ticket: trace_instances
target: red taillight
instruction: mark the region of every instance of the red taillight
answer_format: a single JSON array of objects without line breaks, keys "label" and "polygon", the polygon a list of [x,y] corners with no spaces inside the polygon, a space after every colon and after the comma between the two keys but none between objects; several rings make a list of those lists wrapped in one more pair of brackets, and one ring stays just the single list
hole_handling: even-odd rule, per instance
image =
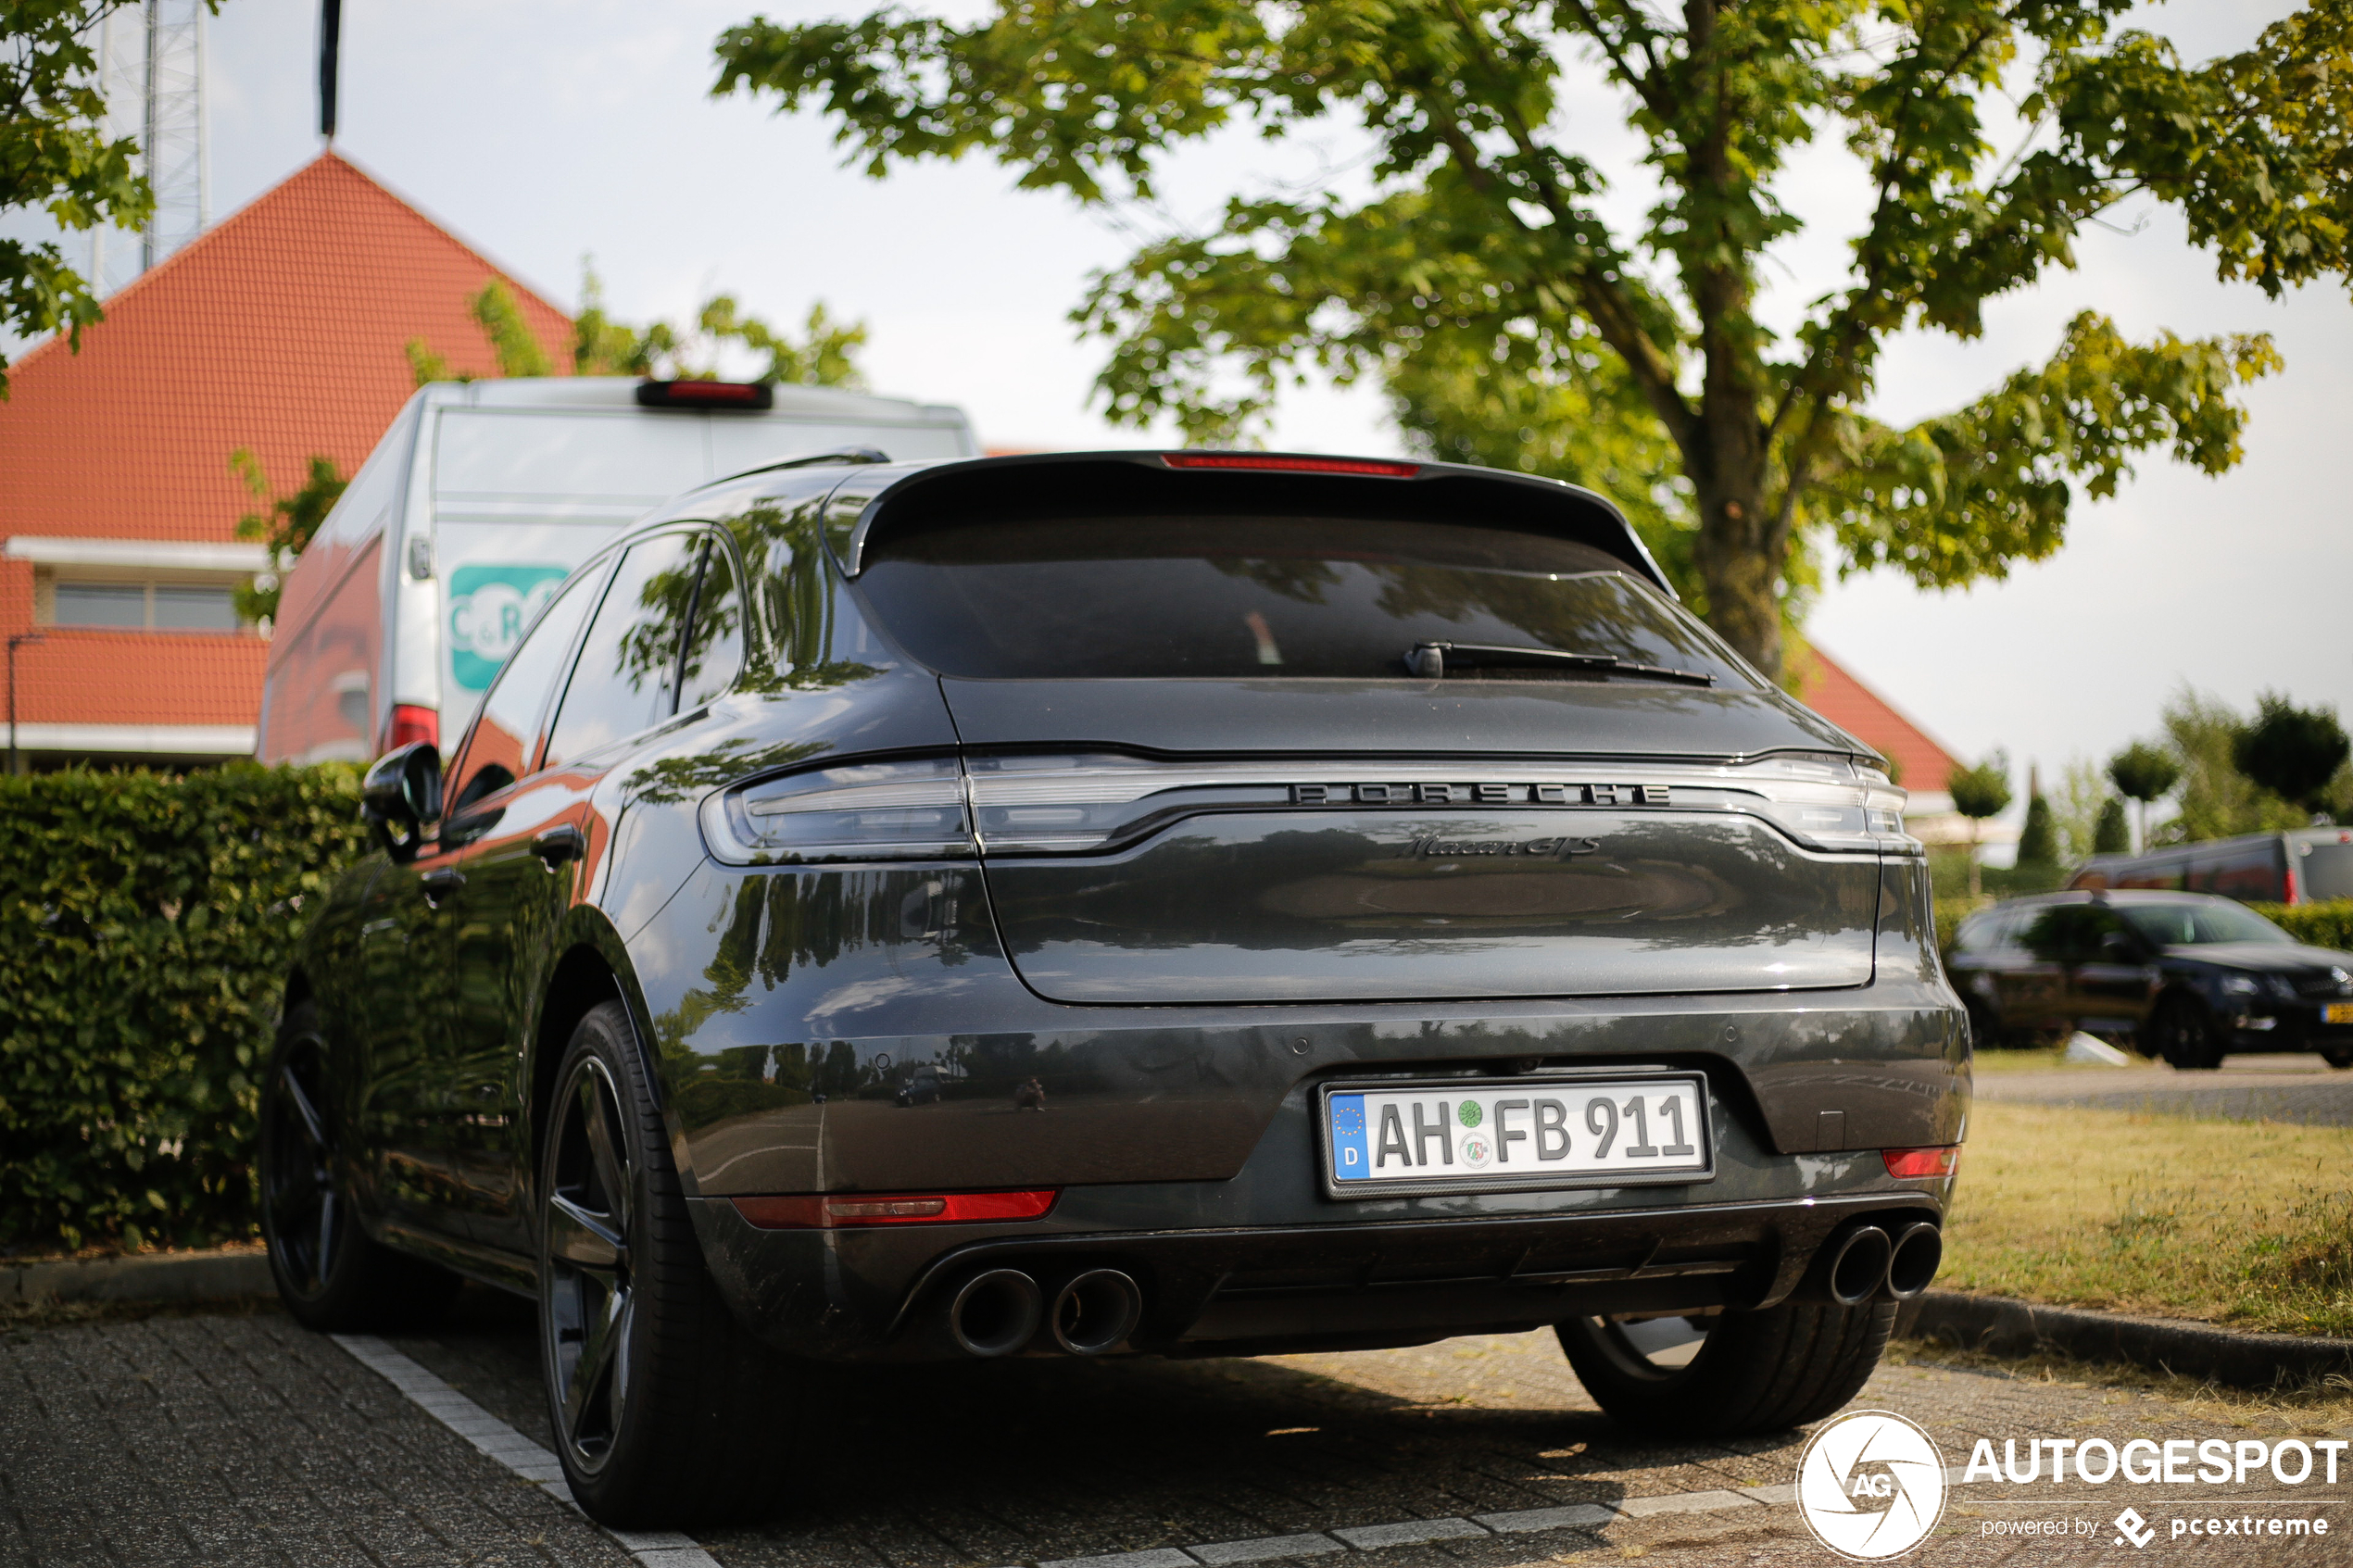
[{"label": "red taillight", "polygon": [[2293,906],[2299,902],[2298,880],[2295,865],[2291,862],[2287,867],[2285,874],[2284,903]]},{"label": "red taillight", "polygon": [[1042,1217],[1051,1209],[1060,1189],[988,1193],[741,1197],[731,1199],[745,1221],[761,1229],[837,1228],[889,1224],[971,1223],[1028,1220]]},{"label": "red taillight", "polygon": [[774,407],[774,389],[766,383],[737,383],[711,381],[642,382],[635,389],[635,402],[646,408],[716,407],[764,410]]},{"label": "red taillight", "polygon": [[1882,1149],[1882,1158],[1889,1176],[1900,1179],[1944,1177],[1952,1175],[1957,1166],[1958,1146],[1901,1149]]},{"label": "red taillight", "polygon": [[394,707],[388,726],[386,743],[383,749],[387,752],[419,741],[438,746],[438,715],[436,709],[417,705],[399,704]]},{"label": "red taillight", "polygon": [[1171,468],[1195,470],[1232,470],[1344,474],[1381,477],[1411,478],[1420,473],[1419,464],[1381,460],[1215,452],[1164,453],[1163,461]]}]

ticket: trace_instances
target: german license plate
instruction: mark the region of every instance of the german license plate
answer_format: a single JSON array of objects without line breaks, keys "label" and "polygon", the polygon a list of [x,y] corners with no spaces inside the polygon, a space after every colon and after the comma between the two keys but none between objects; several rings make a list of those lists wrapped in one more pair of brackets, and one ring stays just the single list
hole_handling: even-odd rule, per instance
[{"label": "german license plate", "polygon": [[1700,1074],[1657,1074],[1620,1078],[1524,1078],[1496,1082],[1459,1080],[1407,1085],[1330,1085],[1322,1090],[1322,1126],[1327,1193],[1342,1198],[1705,1181],[1713,1176],[1707,1091]]},{"label": "german license plate", "polygon": [[2324,1024],[2334,1025],[2353,1024],[2353,1002],[2324,1003],[2322,1008],[2322,1021]]}]

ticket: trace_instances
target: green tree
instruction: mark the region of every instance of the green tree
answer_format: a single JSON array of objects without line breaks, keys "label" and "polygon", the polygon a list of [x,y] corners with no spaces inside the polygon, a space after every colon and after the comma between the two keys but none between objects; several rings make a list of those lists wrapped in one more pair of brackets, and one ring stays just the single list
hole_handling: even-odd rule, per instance
[{"label": "green tree", "polygon": [[315,454],[308,459],[306,482],[292,493],[273,497],[261,462],[250,447],[240,447],[230,456],[230,468],[258,501],[265,503],[264,509],[241,516],[234,530],[238,538],[266,542],[270,564],[248,583],[232,591],[239,617],[261,628],[265,636],[279,615],[283,582],[296,558],[307,548],[348,483],[331,458]]},{"label": "green tree", "polygon": [[[128,0],[11,0],[0,8],[0,220],[36,209],[67,232],[86,232],[104,223],[135,231],[154,209],[148,182],[133,169],[138,146],[130,137],[108,140],[93,43],[107,12],[127,8]],[[57,243],[0,236],[0,332],[32,337],[63,332],[78,353],[80,332],[102,317],[92,282],[68,264]],[[6,360],[0,358],[0,400],[7,396]]]},{"label": "green tree", "polygon": [[1947,787],[1957,811],[1972,821],[1969,851],[1969,892],[1972,899],[1982,896],[1981,840],[1983,822],[2006,810],[2013,799],[2006,754],[1997,752],[1975,768],[1955,770],[1948,777]]},{"label": "green tree", "polygon": [[2256,784],[2309,813],[2325,814],[2331,806],[2329,786],[2353,749],[2333,709],[2297,709],[2283,695],[2266,692],[2259,696],[2257,719],[2233,738],[2233,759],[2239,771]]},{"label": "green tree", "polygon": [[2157,828],[2150,838],[2158,843],[2197,842],[2251,833],[2305,826],[2309,816],[2254,782],[2238,769],[2235,752],[2246,721],[2228,704],[2184,686],[2163,707],[2161,718],[2171,751],[2181,763],[2177,816]]},{"label": "green tree", "polygon": [[574,323],[573,373],[585,375],[634,375],[683,380],[720,380],[720,357],[731,344],[767,358],[755,379],[770,383],[855,388],[865,385],[855,358],[869,337],[864,322],[836,323],[822,302],[813,303],[799,341],[743,312],[735,296],[721,294],[705,302],[687,329],[659,321],[636,328],[615,320],[606,310],[601,282],[590,263],[584,261],[583,307]]},{"label": "green tree", "polygon": [[2045,874],[2057,870],[2060,858],[2060,847],[2051,805],[2045,796],[2037,792],[2031,796],[2017,851],[2017,863],[2021,869],[2032,868]]},{"label": "green tree", "polygon": [[2103,803],[2093,835],[2091,853],[2100,855],[2129,853],[2133,847],[2132,833],[2121,797],[2109,795]]},{"label": "green tree", "polygon": [[[554,374],[554,362],[531,328],[512,292],[503,280],[494,276],[475,294],[468,297],[468,310],[492,351],[498,377],[537,377]],[[448,381],[466,383],[477,379],[472,371],[452,371],[446,357],[434,350],[422,337],[409,339],[404,348],[417,386]]]},{"label": "green tree", "polygon": [[2148,844],[2147,806],[2172,789],[2182,777],[2182,766],[2175,757],[2164,748],[2143,742],[2134,742],[2114,756],[2108,763],[2108,776],[2120,793],[2137,803],[2139,809],[2139,841],[2144,847]]},{"label": "green tree", "polygon": [[[2353,255],[2353,75],[2346,44],[2353,0],[2327,0],[2268,29],[2251,50],[2192,67],[2151,34],[2115,26],[2125,0],[1949,0],[1931,6],[1868,6],[1857,0],[1001,0],[966,23],[898,8],[802,25],[756,19],[721,35],[715,92],[767,94],[785,110],[818,104],[870,174],[910,160],[984,153],[1016,169],[1018,184],[1150,211],[1171,150],[1247,122],[1271,139],[1360,125],[1374,145],[1364,200],[1330,189],[1236,196],[1212,231],[1156,238],[1096,284],[1076,316],[1113,345],[1098,384],[1118,420],[1173,416],[1191,436],[1230,438],[1262,416],[1287,377],[1384,375],[1408,428],[1439,450],[1597,483],[1680,533],[1707,619],[1762,670],[1780,670],[1783,596],[1810,531],[1850,570],[1889,566],[1935,588],[1970,583],[2060,547],[2075,495],[2111,495],[2137,456],[2159,449],[2210,474],[2237,462],[2245,414],[2235,392],[2280,363],[2266,337],[2129,341],[2095,312],[2075,318],[2045,364],[2019,370],[1969,405],[1903,428],[1867,414],[1886,341],[1910,328],[1976,337],[1984,302],[2073,263],[2075,233],[2131,196],[2172,204],[2222,275],[2271,292],[2345,271]],[[1847,263],[1784,335],[1759,314],[1769,250],[1802,228],[1784,198],[1794,156],[1818,134],[1839,136],[1858,157],[1852,194],[1867,215]],[[1604,217],[1607,182],[1579,134],[1619,108],[1660,194],[1634,227]],[[1606,70],[1615,105],[1567,73],[1580,54]],[[1986,111],[2030,128],[2015,148],[1994,146]]]}]

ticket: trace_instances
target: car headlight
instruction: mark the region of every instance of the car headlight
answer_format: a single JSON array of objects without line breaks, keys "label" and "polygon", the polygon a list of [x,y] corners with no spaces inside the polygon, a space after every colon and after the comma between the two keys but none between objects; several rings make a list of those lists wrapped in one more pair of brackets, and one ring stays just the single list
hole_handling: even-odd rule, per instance
[{"label": "car headlight", "polygon": [[2252,997],[2259,993],[2258,983],[2250,977],[2240,975],[2228,975],[2221,980],[2219,988],[2223,995],[2234,997]]},{"label": "car headlight", "polygon": [[2293,1002],[2298,999],[2298,995],[2293,983],[2287,976],[2275,974],[2268,977],[2266,983],[2271,997],[2283,1001]]}]

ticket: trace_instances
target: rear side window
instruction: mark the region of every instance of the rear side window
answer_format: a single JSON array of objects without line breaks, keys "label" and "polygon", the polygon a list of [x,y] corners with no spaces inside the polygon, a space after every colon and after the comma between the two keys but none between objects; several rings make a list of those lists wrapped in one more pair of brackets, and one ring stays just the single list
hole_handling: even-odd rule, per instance
[{"label": "rear side window", "polygon": [[706,544],[690,633],[681,659],[680,711],[702,706],[726,691],[741,671],[744,655],[744,603],[729,552],[714,538]]},{"label": "rear side window", "polygon": [[480,799],[529,773],[547,703],[588,606],[594,601],[593,584],[601,574],[594,572],[573,582],[545,611],[500,671],[476,719],[456,771],[451,814],[459,815]]},{"label": "rear side window", "polygon": [[681,533],[656,536],[632,546],[622,561],[589,628],[550,735],[545,767],[567,763],[666,719],[673,712],[680,630],[691,608],[699,536]]},{"label": "rear side window", "polygon": [[[1545,648],[1690,671],[1734,687],[1751,683],[1714,636],[1613,557],[1586,545],[1546,535],[1442,522],[1291,516],[1106,516],[1040,520],[988,518],[881,538],[858,583],[880,623],[925,665],[950,676],[1007,679],[1160,677],[1410,679],[1405,656],[1423,641]],[[1573,669],[1478,669],[1471,679],[1599,679]]]}]

